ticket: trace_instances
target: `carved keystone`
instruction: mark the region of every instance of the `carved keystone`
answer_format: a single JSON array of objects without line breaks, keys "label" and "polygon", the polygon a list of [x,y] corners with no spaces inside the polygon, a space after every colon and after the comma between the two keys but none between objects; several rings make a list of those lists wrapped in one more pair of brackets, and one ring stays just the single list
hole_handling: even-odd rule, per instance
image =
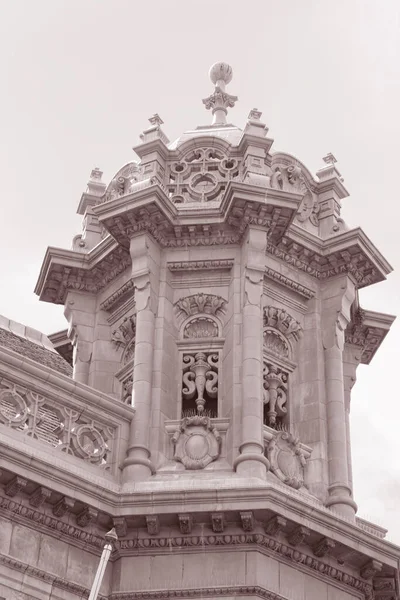
[{"label": "carved keystone", "polygon": [[97,510],[89,506],[85,506],[81,513],[79,513],[76,517],[76,522],[79,526],[84,528],[85,527],[90,524],[93,520],[97,518],[98,514]]},{"label": "carved keystone", "polygon": [[71,511],[74,506],[75,502],[76,501],[72,499],[67,497],[62,497],[55,505],[54,503],[52,510],[53,514],[57,517],[61,517],[65,515],[68,511]]},{"label": "carved keystone", "polygon": [[146,518],[147,528],[149,535],[157,535],[159,532],[160,528],[159,517],[156,515],[147,515]]},{"label": "carved keystone", "polygon": [[180,527],[180,532],[183,534],[190,534],[192,530],[193,521],[192,516],[193,515],[187,514],[178,514],[179,525]]},{"label": "carved keystone", "polygon": [[370,559],[360,570],[360,574],[362,578],[366,579],[370,579],[374,577],[381,571],[383,566],[381,562],[377,561],[378,560]]},{"label": "carved keystone", "polygon": [[224,517],[223,513],[214,513],[211,515],[212,527],[213,531],[216,533],[223,533],[224,529]]},{"label": "carved keystone", "polygon": [[245,532],[250,532],[253,530],[254,526],[254,519],[253,512],[251,511],[242,511],[244,512],[240,512],[241,521],[242,523],[242,527]]},{"label": "carved keystone", "polygon": [[125,518],[123,517],[115,517],[113,520],[113,524],[117,534],[118,538],[122,538],[126,536],[127,534],[127,523]]},{"label": "carved keystone", "polygon": [[52,491],[44,487],[40,486],[32,493],[32,494],[29,499],[29,504],[34,507],[38,508],[39,507],[46,501],[50,498]]},{"label": "carved keystone", "polygon": [[297,526],[287,537],[287,539],[290,545],[295,546],[296,546],[303,543],[306,538],[310,535],[310,531],[307,527],[301,526]]},{"label": "carved keystone", "polygon": [[319,543],[314,546],[313,551],[314,555],[318,557],[323,557],[328,554],[328,552],[334,548],[335,547],[335,543],[334,541],[329,539],[330,538],[323,538]]},{"label": "carved keystone", "polygon": [[16,476],[6,484],[5,488],[5,492],[7,496],[13,497],[16,495],[27,486],[28,482],[28,480],[24,478],[19,476]]},{"label": "carved keystone", "polygon": [[265,531],[268,535],[275,536],[285,527],[287,522],[285,518],[278,515],[276,515],[270,519],[266,524],[265,527]]}]

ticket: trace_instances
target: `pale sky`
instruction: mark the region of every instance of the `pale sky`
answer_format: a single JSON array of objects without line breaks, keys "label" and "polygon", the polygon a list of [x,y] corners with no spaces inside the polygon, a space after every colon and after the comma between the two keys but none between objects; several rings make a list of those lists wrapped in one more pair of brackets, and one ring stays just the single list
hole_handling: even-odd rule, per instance
[{"label": "pale sky", "polygon": [[[387,281],[360,292],[362,307],[391,314],[399,313],[400,281],[399,118],[400,96],[400,5],[398,0],[283,0],[221,1],[157,0],[0,0],[0,67],[2,86],[0,101],[1,236],[0,269],[2,276],[0,313],[50,334],[66,326],[61,307],[39,302],[33,291],[47,245],[70,248],[73,236],[82,229],[76,209],[92,168],[99,165],[107,182],[123,164],[134,157],[131,149],[153,113],[158,112],[165,122],[164,130],[172,141],[185,130],[211,121],[200,100],[213,91],[207,74],[212,63],[222,60],[232,65],[235,75],[227,91],[240,97],[228,120],[242,128],[251,107],[260,109],[275,141],[273,149],[293,153],[314,172],[323,165],[322,156],[332,151],[351,195],[343,201],[342,215],[350,226],[361,226],[395,269]],[[360,366],[352,400],[352,429],[355,493],[360,515],[389,528],[389,538],[400,544],[400,434],[400,411],[397,381],[400,334],[399,317],[370,366]]]}]

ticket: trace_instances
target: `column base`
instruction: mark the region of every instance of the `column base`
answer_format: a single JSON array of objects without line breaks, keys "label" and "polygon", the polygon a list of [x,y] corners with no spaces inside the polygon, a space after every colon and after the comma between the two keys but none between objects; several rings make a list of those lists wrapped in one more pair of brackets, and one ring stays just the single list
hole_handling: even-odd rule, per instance
[{"label": "column base", "polygon": [[234,470],[240,475],[244,475],[250,477],[256,477],[262,479],[266,479],[266,474],[270,467],[270,463],[263,453],[263,447],[262,449],[258,443],[253,443],[246,444],[242,444],[239,450],[241,453],[234,459],[233,466]]},{"label": "column base", "polygon": [[150,452],[145,446],[131,446],[128,450],[128,455],[122,463],[121,467],[123,472],[122,475],[122,480],[123,484],[135,481],[142,481],[151,477],[155,472],[155,468],[150,459]]},{"label": "column base", "polygon": [[354,521],[358,507],[354,500],[351,497],[351,489],[347,485],[335,484],[328,488],[329,496],[325,503],[325,506],[330,508],[347,519]]}]

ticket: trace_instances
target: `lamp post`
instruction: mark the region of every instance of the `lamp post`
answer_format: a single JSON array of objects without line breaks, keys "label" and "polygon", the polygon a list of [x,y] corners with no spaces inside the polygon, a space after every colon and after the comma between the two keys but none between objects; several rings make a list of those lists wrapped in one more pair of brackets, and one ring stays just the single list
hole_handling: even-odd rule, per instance
[{"label": "lamp post", "polygon": [[97,600],[98,595],[104,575],[106,567],[112,551],[113,547],[113,542],[117,541],[118,537],[116,533],[115,528],[112,528],[105,536],[106,543],[104,545],[103,550],[97,570],[94,581],[91,588],[90,594],[88,600]]}]

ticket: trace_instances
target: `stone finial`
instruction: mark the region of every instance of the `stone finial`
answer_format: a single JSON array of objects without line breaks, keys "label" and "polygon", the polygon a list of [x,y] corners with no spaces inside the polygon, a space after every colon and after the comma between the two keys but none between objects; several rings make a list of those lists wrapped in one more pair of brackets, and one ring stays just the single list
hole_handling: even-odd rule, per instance
[{"label": "stone finial", "polygon": [[103,173],[98,167],[91,170],[89,181],[87,183],[87,194],[94,196],[101,197],[106,189],[106,184],[102,181],[102,177]]},{"label": "stone finial", "polygon": [[233,108],[238,98],[225,92],[225,86],[232,80],[233,72],[231,67],[226,63],[221,62],[213,64],[209,72],[210,78],[215,87],[214,93],[202,101],[207,110],[212,109],[213,118],[212,125],[222,125],[226,123],[227,108]]},{"label": "stone finial", "polygon": [[155,113],[153,116],[148,119],[151,125],[156,126],[160,126],[164,123],[160,116],[159,117],[158,113]]},{"label": "stone finial", "polygon": [[249,112],[248,119],[250,120],[254,120],[259,121],[261,118],[262,114],[263,113],[256,108],[254,108]]},{"label": "stone finial", "polygon": [[326,164],[331,165],[335,164],[338,161],[332,153],[328,153],[327,155],[323,157],[323,160]]}]

